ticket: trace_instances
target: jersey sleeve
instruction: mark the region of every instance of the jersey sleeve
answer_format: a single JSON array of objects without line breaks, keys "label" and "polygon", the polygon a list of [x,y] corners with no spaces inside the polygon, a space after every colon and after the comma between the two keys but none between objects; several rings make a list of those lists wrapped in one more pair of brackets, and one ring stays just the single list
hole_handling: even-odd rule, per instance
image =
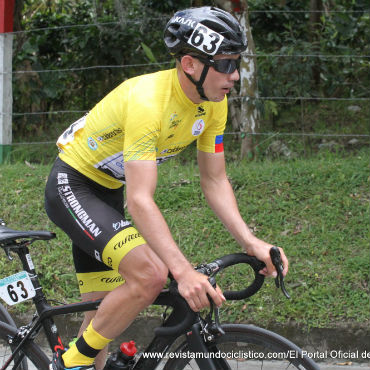
[{"label": "jersey sleeve", "polygon": [[206,129],[201,136],[197,139],[197,146],[198,150],[205,152],[211,153],[224,152],[223,141],[223,137],[227,119],[227,101],[226,96],[223,101],[219,103],[215,103],[213,108],[212,115]]}]

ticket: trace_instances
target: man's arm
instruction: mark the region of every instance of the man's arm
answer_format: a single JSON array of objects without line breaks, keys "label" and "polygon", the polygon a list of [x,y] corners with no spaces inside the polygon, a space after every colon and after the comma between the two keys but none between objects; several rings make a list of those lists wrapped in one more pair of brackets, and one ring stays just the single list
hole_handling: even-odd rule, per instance
[{"label": "man's arm", "polygon": [[[260,272],[269,275],[274,275],[275,269],[272,263],[269,255],[269,251],[272,245],[265,242],[254,236],[242,218],[239,211],[233,190],[230,183],[227,178],[225,167],[224,153],[206,153],[198,150],[198,162],[200,173],[202,189],[208,203],[218,217],[240,245],[245,249],[248,254],[255,256],[266,264],[267,268]],[[286,275],[288,268],[288,261],[282,249],[280,249],[284,270],[283,274]]]},{"label": "man's arm", "polygon": [[148,244],[157,254],[166,265],[178,283],[179,291],[181,295],[185,298],[193,310],[197,311],[209,305],[207,294],[211,296],[216,305],[221,305],[224,298],[220,290],[216,290],[210,285],[206,276],[195,271],[178,247],[173,238],[166,222],[154,200],[154,196],[157,180],[157,166],[155,161],[127,161],[125,165],[126,188],[127,206],[136,226]]}]

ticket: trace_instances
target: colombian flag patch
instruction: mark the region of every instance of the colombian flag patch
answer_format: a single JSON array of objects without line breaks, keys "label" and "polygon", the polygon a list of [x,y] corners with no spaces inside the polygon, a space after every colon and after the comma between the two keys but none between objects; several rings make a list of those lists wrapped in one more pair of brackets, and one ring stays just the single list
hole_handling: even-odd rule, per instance
[{"label": "colombian flag patch", "polygon": [[224,150],[223,141],[223,135],[217,135],[215,138],[215,151],[216,153],[221,152],[225,151]]}]

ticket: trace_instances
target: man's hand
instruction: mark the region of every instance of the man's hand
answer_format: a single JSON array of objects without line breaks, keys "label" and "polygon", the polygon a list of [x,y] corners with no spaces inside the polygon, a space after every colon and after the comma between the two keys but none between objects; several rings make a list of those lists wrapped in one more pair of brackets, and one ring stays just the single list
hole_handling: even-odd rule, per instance
[{"label": "man's hand", "polygon": [[219,307],[226,300],[221,291],[219,287],[213,288],[209,282],[207,276],[194,270],[189,270],[189,271],[181,275],[181,277],[177,279],[179,292],[184,299],[186,300],[190,307],[193,311],[197,312],[206,307],[209,307],[210,303],[207,294],[211,298],[215,305]]},{"label": "man's hand", "polygon": [[[276,277],[277,273],[273,264],[270,257],[270,250],[273,246],[258,239],[258,241],[252,245],[247,249],[247,253],[254,256],[265,263],[266,267],[260,271],[259,271],[262,275]],[[283,272],[283,276],[287,275],[289,265],[288,260],[282,248],[279,248],[280,253],[282,262],[284,267]]]}]

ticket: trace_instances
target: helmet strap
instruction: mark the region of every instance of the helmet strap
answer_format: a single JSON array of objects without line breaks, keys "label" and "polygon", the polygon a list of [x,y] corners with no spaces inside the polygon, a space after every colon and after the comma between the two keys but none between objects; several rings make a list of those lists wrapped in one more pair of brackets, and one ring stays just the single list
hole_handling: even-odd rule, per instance
[{"label": "helmet strap", "polygon": [[203,88],[203,84],[205,80],[210,66],[205,64],[199,80],[197,81],[194,80],[191,75],[185,72],[184,72],[187,78],[195,85],[196,89],[202,100],[209,101],[209,100],[205,95],[204,89]]}]

